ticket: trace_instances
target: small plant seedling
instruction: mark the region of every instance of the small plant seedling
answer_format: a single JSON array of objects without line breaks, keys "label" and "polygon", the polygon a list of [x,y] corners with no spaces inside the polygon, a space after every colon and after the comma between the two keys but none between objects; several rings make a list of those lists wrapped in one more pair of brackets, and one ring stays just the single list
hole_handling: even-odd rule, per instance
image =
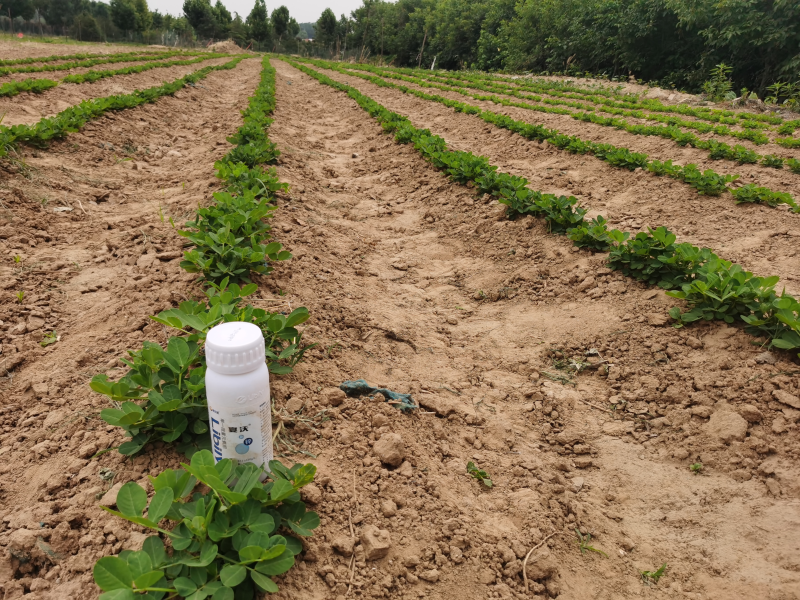
[{"label": "small plant seedling", "polygon": [[579,529],[576,528],[575,530],[578,537],[577,543],[583,555],[588,550],[602,555],[608,558],[608,556],[605,552],[594,547],[590,545],[592,537],[590,533],[582,534]]},{"label": "small plant seedling", "polygon": [[22,261],[21,256],[17,255],[16,254],[13,258],[15,263],[18,264]]},{"label": "small plant seedling", "polygon": [[15,295],[19,303],[22,303],[24,298],[25,293],[24,291],[20,291],[15,294]]},{"label": "small plant seedling", "polygon": [[470,461],[467,465],[467,471],[469,475],[476,479],[488,488],[493,487],[493,483],[489,476],[487,472],[478,468],[474,463]]},{"label": "small plant seedling", "polygon": [[646,584],[654,583],[658,583],[659,579],[664,575],[667,563],[663,563],[660,568],[655,571],[641,571],[641,575],[642,581]]},{"label": "small plant seedling", "polygon": [[703,468],[703,464],[699,462],[697,462],[690,465],[690,470],[692,473],[699,474],[702,472]]},{"label": "small plant seedling", "polygon": [[59,341],[60,337],[54,329],[51,333],[45,334],[44,339],[40,342],[40,346],[46,347]]}]

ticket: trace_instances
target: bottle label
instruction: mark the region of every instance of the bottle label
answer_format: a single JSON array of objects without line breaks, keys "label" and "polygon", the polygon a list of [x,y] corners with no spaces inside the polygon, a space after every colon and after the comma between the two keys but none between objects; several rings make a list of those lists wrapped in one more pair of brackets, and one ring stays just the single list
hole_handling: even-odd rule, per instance
[{"label": "bottle label", "polygon": [[268,463],[273,459],[272,444],[272,433],[270,403],[268,399],[256,406],[250,405],[245,407],[222,410],[209,406],[209,410],[212,445],[212,451],[217,462],[226,458],[234,460],[239,464],[251,462],[268,469]]}]

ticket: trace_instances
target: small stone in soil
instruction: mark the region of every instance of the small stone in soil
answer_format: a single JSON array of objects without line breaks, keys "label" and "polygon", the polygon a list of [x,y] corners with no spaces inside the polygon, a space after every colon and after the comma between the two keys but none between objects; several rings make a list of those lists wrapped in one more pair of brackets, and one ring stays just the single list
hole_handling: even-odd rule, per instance
[{"label": "small stone in soil", "polygon": [[352,537],[343,535],[334,539],[331,545],[338,552],[344,556],[348,557],[352,555],[354,550],[355,541]]},{"label": "small stone in soil", "polygon": [[391,547],[390,535],[388,531],[379,529],[373,525],[368,525],[362,530],[360,538],[365,554],[366,560],[374,561],[387,556]]},{"label": "small stone in soil", "polygon": [[402,437],[394,433],[385,433],[375,444],[373,448],[376,455],[383,463],[392,466],[399,466],[403,461],[405,454],[405,450]]}]

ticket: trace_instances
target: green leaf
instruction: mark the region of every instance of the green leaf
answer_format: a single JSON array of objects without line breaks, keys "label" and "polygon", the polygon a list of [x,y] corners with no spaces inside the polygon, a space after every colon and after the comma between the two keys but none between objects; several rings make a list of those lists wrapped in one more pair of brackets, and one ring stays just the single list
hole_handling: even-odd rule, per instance
[{"label": "green leaf", "polygon": [[142,550],[150,556],[150,558],[153,566],[157,567],[166,561],[166,554],[163,542],[158,536],[150,536],[145,539]]},{"label": "green leaf", "polygon": [[288,548],[279,556],[272,559],[259,562],[255,567],[257,571],[270,576],[273,576],[281,574],[289,570],[294,564],[294,555]]},{"label": "green leaf", "polygon": [[212,600],[234,600],[234,590],[229,587],[222,586],[215,590],[212,596]]},{"label": "green leaf", "polygon": [[98,600],[136,600],[141,597],[129,589],[118,589],[107,592],[100,595]]},{"label": "green leaf", "polygon": [[152,570],[153,568],[152,562],[148,554],[143,551],[131,551],[122,554],[121,557],[127,563],[132,575],[134,579]]},{"label": "green leaf", "polygon": [[186,577],[180,577],[175,579],[173,583],[174,587],[181,596],[185,597],[191,594],[197,590],[197,585],[190,579]]},{"label": "green leaf", "polygon": [[260,532],[268,534],[272,533],[275,529],[275,523],[272,517],[268,514],[260,514],[255,520],[247,525],[252,532]]},{"label": "green leaf", "polygon": [[237,564],[226,564],[220,572],[220,581],[226,586],[232,588],[243,582],[247,575],[247,570],[244,566]]},{"label": "green leaf", "polygon": [[185,565],[196,567],[207,567],[215,559],[218,553],[218,549],[217,545],[211,543],[207,540],[202,547],[201,552],[199,557],[193,558],[189,556],[181,558],[180,562]]},{"label": "green leaf", "polygon": [[164,571],[153,570],[155,571],[150,571],[141,575],[134,580],[134,586],[139,590],[150,587],[156,584],[164,575]]},{"label": "green leaf", "polygon": [[250,573],[253,581],[258,587],[262,591],[270,593],[275,593],[279,591],[278,586],[268,577],[256,571]]},{"label": "green leaf", "polygon": [[291,483],[285,480],[281,479],[274,482],[272,489],[270,491],[270,497],[273,502],[281,501],[290,496],[295,490]]},{"label": "green leaf", "polygon": [[122,514],[126,516],[132,516],[141,517],[144,509],[147,504],[147,494],[143,488],[134,482],[127,482],[120,490],[118,494],[116,504]]},{"label": "green leaf", "polygon": [[174,499],[174,493],[171,487],[166,487],[157,491],[151,501],[148,510],[148,519],[156,523],[163,519],[171,507]]},{"label": "green leaf", "polygon": [[118,557],[103,557],[96,562],[93,569],[94,580],[101,589],[105,591],[109,591],[121,589],[131,589],[133,584],[133,577],[127,563]]},{"label": "green leaf", "polygon": [[240,549],[238,553],[241,561],[246,562],[251,562],[260,560],[264,552],[264,549],[258,546],[247,546]]}]

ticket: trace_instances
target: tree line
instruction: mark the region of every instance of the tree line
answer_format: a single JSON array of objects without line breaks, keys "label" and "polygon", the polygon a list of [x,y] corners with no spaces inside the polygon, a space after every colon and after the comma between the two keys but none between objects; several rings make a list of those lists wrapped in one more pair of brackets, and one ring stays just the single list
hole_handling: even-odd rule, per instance
[{"label": "tree line", "polygon": [[698,92],[713,67],[722,62],[732,67],[733,85],[762,93],[774,82],[800,80],[800,3],[796,0],[401,0],[363,0],[363,4],[348,17],[326,10],[316,24],[316,42],[327,47],[330,53],[356,49],[360,57],[382,56],[399,66],[436,65],[448,69],[513,70],[603,74],[621,79],[634,78]]},{"label": "tree line", "polygon": [[182,15],[178,17],[150,9],[147,0],[111,0],[107,2],[96,0],[0,0],[0,16],[30,23],[69,29],[74,37],[87,41],[128,38],[133,34],[143,34],[156,31],[167,31],[182,37],[199,40],[216,39],[232,39],[242,47],[252,46],[268,50],[289,39],[309,37],[307,31],[311,24],[303,24],[304,28],[291,16],[286,6],[280,6],[269,12],[264,0],[254,0],[253,9],[246,15],[232,14],[220,0],[184,0]]}]

